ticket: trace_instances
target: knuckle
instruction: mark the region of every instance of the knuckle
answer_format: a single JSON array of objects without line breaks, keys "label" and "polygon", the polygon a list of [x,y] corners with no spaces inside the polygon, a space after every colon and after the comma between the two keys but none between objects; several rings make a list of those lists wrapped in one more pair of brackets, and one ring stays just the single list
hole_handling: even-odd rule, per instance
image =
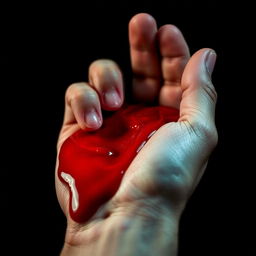
[{"label": "knuckle", "polygon": [[95,100],[97,99],[97,95],[95,91],[91,88],[88,87],[86,83],[82,83],[82,82],[80,83],[76,83],[72,84],[67,88],[65,96],[66,101],[69,105],[72,101],[79,101],[82,99],[90,99]]},{"label": "knuckle", "polygon": [[115,68],[115,69],[119,67],[117,65],[113,60],[107,59],[100,59],[93,61],[90,66],[89,69],[91,72],[91,73],[99,75],[100,74],[104,74],[107,70]]},{"label": "knuckle", "polygon": [[197,132],[195,132],[204,142],[209,148],[213,149],[217,145],[218,141],[218,133],[215,124],[212,122],[208,122],[205,120],[198,120],[200,121],[196,121],[193,125],[193,129]]},{"label": "knuckle", "polygon": [[70,102],[70,100],[74,86],[76,84],[72,84],[66,89],[65,96],[65,102],[69,104]]},{"label": "knuckle", "polygon": [[65,97],[68,98],[72,95],[73,95],[74,92],[80,87],[81,87],[81,84],[83,83],[74,83],[70,85],[69,85],[67,89],[66,90]]},{"label": "knuckle", "polygon": [[204,82],[204,86],[202,88],[204,92],[213,103],[216,103],[217,101],[217,93],[215,88],[210,80],[206,80],[208,81]]}]

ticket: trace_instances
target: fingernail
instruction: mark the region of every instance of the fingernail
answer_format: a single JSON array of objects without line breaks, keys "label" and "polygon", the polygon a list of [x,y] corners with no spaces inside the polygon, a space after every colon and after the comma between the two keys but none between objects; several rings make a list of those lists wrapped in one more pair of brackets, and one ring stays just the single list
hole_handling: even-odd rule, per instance
[{"label": "fingernail", "polygon": [[109,90],[105,92],[103,98],[104,96],[104,103],[110,107],[112,108],[119,107],[121,103],[121,99],[116,90],[114,89],[110,90]]},{"label": "fingernail", "polygon": [[86,126],[89,128],[98,128],[101,124],[101,119],[97,113],[95,109],[91,109],[90,111],[85,114],[85,118]]},{"label": "fingernail", "polygon": [[217,55],[216,54],[213,50],[210,50],[207,55],[205,61],[206,68],[209,75],[210,76],[211,76],[214,69],[215,64]]}]

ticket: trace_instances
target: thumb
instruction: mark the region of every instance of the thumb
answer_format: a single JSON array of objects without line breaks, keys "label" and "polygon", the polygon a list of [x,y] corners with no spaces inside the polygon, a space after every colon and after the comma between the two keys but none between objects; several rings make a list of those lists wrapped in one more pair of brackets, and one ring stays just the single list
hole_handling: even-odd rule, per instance
[{"label": "thumb", "polygon": [[211,74],[214,68],[215,63],[216,59],[216,53],[211,49],[204,48],[198,51],[193,55],[187,64],[183,73],[181,81],[182,99],[180,105],[180,117],[179,121],[188,121],[191,125],[199,123],[204,126],[210,124],[214,124],[215,108],[217,98],[217,94],[213,85],[211,81]]}]

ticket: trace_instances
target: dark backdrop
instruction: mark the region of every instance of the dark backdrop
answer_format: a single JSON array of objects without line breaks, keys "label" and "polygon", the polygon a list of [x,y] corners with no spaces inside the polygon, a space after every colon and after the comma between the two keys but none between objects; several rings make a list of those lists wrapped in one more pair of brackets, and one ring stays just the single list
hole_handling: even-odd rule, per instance
[{"label": "dark backdrop", "polygon": [[169,23],[175,24],[183,32],[192,53],[201,48],[208,47],[215,49],[218,55],[218,60],[213,76],[213,80],[219,96],[216,117],[220,140],[219,144],[210,160],[208,169],[189,203],[181,221],[179,255],[252,255],[253,239],[251,234],[253,222],[252,214],[253,194],[252,178],[253,166],[253,159],[247,143],[253,144],[252,129],[252,101],[248,100],[252,94],[251,83],[247,81],[249,61],[246,57],[251,46],[250,32],[246,18],[240,18],[245,14],[242,9],[235,10],[233,4],[226,8],[216,1],[160,1],[138,1],[137,5],[126,1],[112,4],[108,1],[86,2],[82,5],[61,4],[57,6],[33,5],[11,6],[7,16],[4,20],[6,35],[3,40],[6,44],[4,51],[6,58],[5,67],[10,67],[5,84],[9,93],[2,93],[3,111],[8,116],[2,120],[11,134],[3,137],[7,142],[6,150],[9,154],[3,174],[7,181],[2,183],[6,193],[3,199],[4,224],[8,227],[5,236],[11,256],[16,250],[28,255],[58,255],[63,244],[65,228],[65,220],[57,201],[54,188],[55,146],[62,120],[64,103],[64,93],[69,84],[87,79],[87,69],[90,63],[98,58],[110,58],[116,61],[123,70],[126,83],[129,84],[130,69],[128,39],[128,22],[133,15],[140,12],[147,12],[155,17],[159,26]]}]

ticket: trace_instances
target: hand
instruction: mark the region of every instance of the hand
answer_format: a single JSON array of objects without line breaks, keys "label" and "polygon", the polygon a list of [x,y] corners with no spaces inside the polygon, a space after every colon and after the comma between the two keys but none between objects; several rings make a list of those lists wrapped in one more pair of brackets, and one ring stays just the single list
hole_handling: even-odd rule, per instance
[{"label": "hand", "polygon": [[[152,17],[146,14],[139,14],[132,18],[129,25],[129,33],[132,67],[134,75],[133,84],[133,92],[134,98],[141,102],[152,102],[156,100],[162,105],[179,108],[180,116],[178,122],[165,124],[155,133],[139,153],[130,165],[115,196],[103,207],[101,212],[89,222],[84,224],[75,223],[69,216],[68,209],[69,196],[67,188],[56,178],[56,186],[58,198],[61,206],[68,219],[68,226],[66,236],[66,245],[63,251],[63,255],[78,255],[78,251],[82,248],[87,252],[92,251],[94,255],[127,255],[137,255],[139,249],[131,248],[131,244],[139,243],[135,238],[142,239],[137,233],[144,232],[139,223],[152,223],[146,229],[150,234],[160,230],[166,232],[166,237],[154,238],[157,242],[145,255],[158,254],[164,255],[171,252],[175,256],[177,244],[176,237],[179,218],[189,197],[194,190],[205,170],[208,158],[217,142],[217,134],[214,122],[215,105],[217,96],[210,77],[215,63],[216,55],[212,49],[201,49],[190,58],[188,47],[180,31],[174,25],[166,25],[157,30],[156,23]],[[121,107],[124,100],[122,74],[115,62],[108,60],[99,60],[92,63],[89,69],[89,83],[80,83],[71,85],[67,90],[65,99],[66,103],[64,122],[60,134],[57,147],[58,153],[63,142],[72,134],[80,128],[94,130],[99,128],[103,121],[101,109],[110,110],[116,110]],[[121,238],[130,247],[118,244]],[[140,243],[150,243],[150,237],[145,238]],[[71,249],[73,254],[69,254]]]}]

